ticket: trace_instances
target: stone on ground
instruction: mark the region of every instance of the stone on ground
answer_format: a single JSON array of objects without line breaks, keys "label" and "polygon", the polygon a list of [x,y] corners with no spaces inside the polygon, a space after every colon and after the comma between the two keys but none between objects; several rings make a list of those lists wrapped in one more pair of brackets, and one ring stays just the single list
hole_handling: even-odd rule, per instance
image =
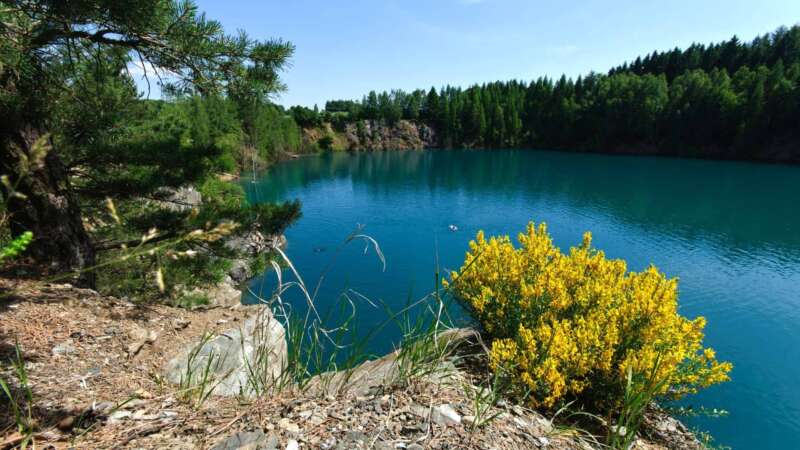
[{"label": "stone on ground", "polygon": [[200,378],[210,361],[212,380],[207,386],[214,386],[213,394],[223,396],[243,395],[251,398],[258,394],[271,389],[280,379],[287,362],[287,347],[284,328],[273,316],[271,310],[265,306],[250,307],[256,312],[243,322],[241,326],[228,330],[213,338],[191,344],[165,365],[165,376],[171,383],[180,384],[192,375],[193,380]]},{"label": "stone on ground", "polygon": [[267,436],[260,429],[252,432],[238,432],[222,440],[212,447],[211,450],[276,450],[278,447],[278,439],[273,436]]}]

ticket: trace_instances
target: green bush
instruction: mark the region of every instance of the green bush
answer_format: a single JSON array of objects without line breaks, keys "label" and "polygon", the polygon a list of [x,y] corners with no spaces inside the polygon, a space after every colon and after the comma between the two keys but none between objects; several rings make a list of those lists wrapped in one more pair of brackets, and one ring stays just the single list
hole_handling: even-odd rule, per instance
[{"label": "green bush", "polygon": [[490,362],[493,369],[507,375],[520,395],[527,395],[533,405],[549,408],[577,398],[601,412],[618,411],[625,403],[631,377],[637,390],[677,398],[728,379],[731,363],[717,361],[713,349],[703,347],[704,318],[687,319],[678,313],[677,283],[653,267],[641,272],[628,271],[625,261],[607,259],[603,252],[591,247],[591,235],[587,233],[582,244],[563,254],[553,243],[543,223],[537,227],[531,222],[526,232],[519,235],[520,248],[515,248],[507,236],[486,239],[481,231],[471,244],[464,265],[451,279],[455,294],[470,310],[492,340]]}]

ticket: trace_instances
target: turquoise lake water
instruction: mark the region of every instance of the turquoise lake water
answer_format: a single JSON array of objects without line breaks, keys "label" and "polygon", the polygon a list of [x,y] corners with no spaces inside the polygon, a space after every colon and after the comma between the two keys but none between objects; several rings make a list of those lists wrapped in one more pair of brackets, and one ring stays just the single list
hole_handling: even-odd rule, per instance
[{"label": "turquoise lake water", "polygon": [[[342,292],[351,288],[372,299],[378,299],[397,309],[432,290],[437,260],[442,270],[459,268],[470,240],[480,228],[488,234],[518,234],[530,220],[545,221],[556,243],[564,249],[580,243],[583,231],[592,230],[595,245],[612,257],[626,259],[632,269],[641,270],[652,262],[670,276],[679,277],[681,312],[690,317],[705,315],[708,320],[706,343],[716,349],[719,358],[733,362],[732,382],[713,387],[686,403],[729,410],[729,416],[717,419],[689,418],[685,422],[710,432],[719,443],[738,449],[800,449],[800,203],[797,199],[800,182],[800,167],[729,162],[512,150],[436,150],[362,153],[337,153],[303,158],[275,166],[255,182],[243,182],[251,201],[301,200],[303,217],[287,231],[289,257],[310,286],[325,272],[317,300],[320,310],[334,303]],[[342,241],[358,226],[378,241],[386,258],[386,271],[371,248],[365,255],[363,243],[352,243],[337,253]],[[363,303],[358,310],[358,326],[364,331],[385,319],[386,313]],[[371,349],[377,354],[391,349],[398,331],[388,328],[371,340]],[[274,275],[252,281],[253,290],[269,289]]]}]

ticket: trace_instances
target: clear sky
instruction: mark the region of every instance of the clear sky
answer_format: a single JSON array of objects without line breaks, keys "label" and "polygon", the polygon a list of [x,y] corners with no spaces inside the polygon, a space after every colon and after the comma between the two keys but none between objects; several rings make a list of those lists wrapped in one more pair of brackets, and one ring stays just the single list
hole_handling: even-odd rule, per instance
[{"label": "clear sky", "polygon": [[800,22],[800,0],[624,0],[618,1],[472,0],[198,0],[198,4],[210,17],[221,21],[228,31],[244,29],[254,38],[281,37],[294,43],[297,48],[292,64],[283,77],[290,90],[276,100],[283,105],[324,105],[325,100],[338,98],[357,99],[370,90],[411,89],[449,84],[465,86],[477,82],[516,79],[528,80],[541,76],[574,76],[594,70],[599,72],[653,50],[687,46],[694,42],[716,42],[736,35],[744,40]]}]

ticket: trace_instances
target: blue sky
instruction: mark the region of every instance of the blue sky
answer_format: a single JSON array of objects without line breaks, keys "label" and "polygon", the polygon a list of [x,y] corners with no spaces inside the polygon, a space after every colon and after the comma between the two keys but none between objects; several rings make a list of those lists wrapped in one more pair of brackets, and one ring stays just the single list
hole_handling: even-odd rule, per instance
[{"label": "blue sky", "polygon": [[653,50],[724,40],[735,34],[745,41],[783,25],[800,23],[800,0],[701,0],[547,1],[525,0],[299,0],[198,0],[199,6],[212,18],[219,19],[230,32],[242,28],[255,38],[282,37],[298,46],[291,66],[282,76],[290,89],[276,100],[283,105],[324,105],[325,100],[337,98],[359,98],[369,90],[410,89],[445,85],[467,85],[478,82],[514,79],[528,80],[541,76],[574,76],[594,70],[599,72]]}]

